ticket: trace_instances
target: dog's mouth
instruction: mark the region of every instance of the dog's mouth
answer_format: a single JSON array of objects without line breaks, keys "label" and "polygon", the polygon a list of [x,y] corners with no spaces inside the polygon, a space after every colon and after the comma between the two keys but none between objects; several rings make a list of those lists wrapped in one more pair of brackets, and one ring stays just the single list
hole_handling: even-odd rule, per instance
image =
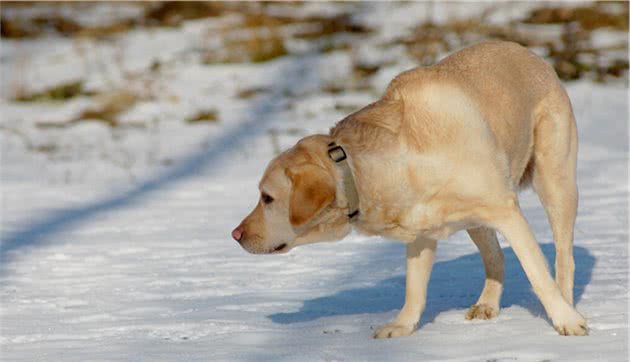
[{"label": "dog's mouth", "polygon": [[243,249],[252,254],[257,254],[261,255],[268,254],[266,255],[275,254],[282,254],[287,252],[291,249],[287,243],[283,243],[275,247],[263,249],[251,248],[246,245],[242,245]]},{"label": "dog's mouth", "polygon": [[281,253],[288,250],[288,245],[285,243],[283,243],[279,245],[272,250],[271,253]]}]

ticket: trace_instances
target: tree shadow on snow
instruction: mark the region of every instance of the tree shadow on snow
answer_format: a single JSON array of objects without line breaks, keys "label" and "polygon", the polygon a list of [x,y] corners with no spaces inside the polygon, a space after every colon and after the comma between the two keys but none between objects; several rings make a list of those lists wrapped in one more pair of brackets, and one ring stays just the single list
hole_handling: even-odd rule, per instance
[{"label": "tree shadow on snow", "polygon": [[[12,232],[8,232],[0,237],[0,275],[7,273],[6,265],[15,257],[15,252],[31,247],[41,246],[51,242],[54,236],[98,215],[125,207],[131,207],[143,198],[156,195],[156,193],[182,180],[193,177],[199,177],[201,171],[220,167],[221,163],[239,148],[246,147],[248,141],[262,134],[273,124],[275,116],[285,109],[283,93],[288,89],[299,88],[299,83],[307,83],[320,78],[319,58],[307,53],[287,60],[279,64],[264,76],[274,80],[273,87],[267,94],[249,102],[242,115],[244,121],[232,127],[226,126],[226,131],[219,136],[208,140],[208,147],[178,161],[167,171],[148,179],[125,192],[113,193],[109,197],[74,207],[61,208]],[[228,239],[229,231],[225,231]]]},{"label": "tree shadow on snow", "polygon": [[[400,309],[404,302],[405,276],[401,275],[383,280],[370,287],[343,290],[332,295],[306,300],[300,310],[292,313],[277,313],[266,316],[275,323],[286,324],[312,321],[324,317],[372,313],[382,313]],[[484,273],[482,261],[479,253],[472,253],[450,260],[435,263],[429,284],[426,308],[421,318],[421,325],[433,322],[440,313],[454,309],[466,309],[476,301],[484,285]],[[515,255],[512,248],[502,248],[505,258],[505,283],[501,304],[502,308],[518,305],[525,308],[534,315],[545,316],[544,309],[531,289],[530,284]],[[574,297],[575,303],[579,302],[585,288],[590,282],[595,259],[587,249],[574,245],[574,254],[576,269],[575,274]],[[540,244],[553,272],[555,249],[554,244]]]}]

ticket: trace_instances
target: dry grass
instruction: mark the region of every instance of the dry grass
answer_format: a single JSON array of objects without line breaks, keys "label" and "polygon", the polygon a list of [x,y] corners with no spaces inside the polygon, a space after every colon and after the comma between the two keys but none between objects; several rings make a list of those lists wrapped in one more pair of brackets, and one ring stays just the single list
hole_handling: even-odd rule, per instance
[{"label": "dry grass", "polygon": [[2,38],[28,38],[38,36],[44,31],[33,22],[25,21],[21,19],[10,19],[3,16],[0,19],[0,34]]},{"label": "dry grass", "polygon": [[[108,24],[100,25],[89,25],[79,23],[72,19],[53,12],[45,16],[39,16],[32,18],[11,18],[4,16],[0,16],[0,31],[3,38],[30,38],[40,36],[47,33],[55,33],[63,36],[74,37],[87,37],[102,38],[128,31],[136,27],[153,27],[157,26],[168,27],[178,27],[183,21],[218,16],[222,14],[226,8],[226,3],[216,2],[182,1],[167,1],[165,2],[152,2],[137,4],[144,8],[142,17],[130,19],[120,19]],[[14,3],[6,3],[2,6],[17,7],[40,6],[36,3],[18,4]],[[58,6],[71,6],[76,4],[62,2]],[[77,3],[77,11],[87,4]],[[52,4],[44,3],[44,7]]]},{"label": "dry grass", "polygon": [[[126,89],[120,89],[118,90],[96,96],[94,104],[81,112],[75,117],[69,121],[63,122],[57,122],[41,121],[36,123],[36,127],[44,129],[55,128],[65,128],[81,122],[92,121],[102,122],[111,127],[117,127],[121,126],[118,118],[121,114],[130,109],[135,105],[139,98],[136,94]],[[124,125],[135,127],[142,127],[142,123],[130,123]]]},{"label": "dry grass", "polygon": [[18,89],[14,98],[15,101],[22,102],[49,101],[65,101],[83,93],[83,82],[79,81],[73,81],[75,82],[64,83],[44,90],[39,92],[27,93],[22,90]]},{"label": "dry grass", "polygon": [[266,88],[246,88],[248,89],[243,89],[238,91],[236,95],[237,98],[242,99],[249,99],[263,93],[270,91],[270,89]]},{"label": "dry grass", "polygon": [[276,16],[265,13],[263,8],[247,8],[242,11],[238,12],[244,17],[240,28],[276,28],[287,25],[296,23],[300,19],[284,16]]},{"label": "dry grass", "polygon": [[336,103],[334,107],[335,110],[344,114],[350,114],[362,108],[363,106],[364,105],[350,104],[340,103]]},{"label": "dry grass", "polygon": [[522,34],[509,25],[498,25],[486,23],[484,18],[473,18],[469,19],[461,19],[442,24],[437,24],[430,22],[421,24],[415,28],[411,35],[399,41],[405,45],[409,54],[416,59],[423,65],[430,65],[435,63],[444,54],[482,40],[485,39],[497,39],[516,42],[526,46],[533,46],[543,44],[538,39],[528,37]]},{"label": "dry grass", "polygon": [[[363,35],[372,31],[365,26],[354,22],[348,13],[332,17],[314,16],[304,18],[278,14],[269,10],[271,8],[300,6],[292,3],[197,2],[178,2],[169,1],[137,4],[143,7],[142,16],[134,19],[120,19],[109,24],[99,25],[82,24],[57,12],[51,11],[49,15],[32,18],[9,18],[3,15],[0,19],[0,26],[3,37],[10,38],[35,37],[52,33],[70,37],[109,38],[137,27],[152,27],[156,26],[175,27],[181,25],[183,21],[233,14],[237,14],[242,17],[242,21],[231,29],[226,29],[218,34],[223,40],[223,49],[209,50],[203,56],[203,62],[207,64],[252,62],[256,63],[268,61],[289,54],[285,44],[289,36],[305,40],[320,40],[322,51],[347,50],[350,46],[346,43],[333,41],[327,38],[333,35],[344,33]],[[245,31],[250,31],[251,37],[235,37],[231,34]],[[10,4],[6,6],[39,6],[36,4]],[[66,3],[62,6],[72,6],[73,4]]]},{"label": "dry grass", "polygon": [[85,26],[74,21],[74,20],[55,14],[51,14],[44,17],[43,16],[28,19],[20,18],[16,18],[0,17],[0,28],[2,37],[18,39],[23,38],[31,38],[43,35],[47,33],[55,33],[63,36],[72,37],[86,37],[101,38],[111,36],[119,33],[128,31],[137,25],[136,21],[128,19],[115,22],[106,25],[90,26]]},{"label": "dry grass", "polygon": [[[343,33],[365,34],[371,31],[364,26],[354,23],[349,15],[343,15],[332,17],[312,17],[304,18],[274,15],[265,12],[264,4],[253,4],[240,8],[239,14],[242,18],[241,22],[219,32],[223,40],[223,45],[221,49],[212,49],[206,52],[203,57],[203,64],[232,63],[240,63],[249,62],[258,63],[267,61],[289,54],[284,42],[291,38],[314,41],[324,39],[321,43],[322,52],[327,52],[341,49],[348,50],[350,45],[327,39],[333,35]],[[241,36],[245,30],[250,36]],[[223,11],[230,12],[230,8]]]},{"label": "dry grass", "polygon": [[[93,26],[80,23],[71,18],[61,15],[57,12],[31,18],[10,18],[6,16],[0,16],[0,28],[2,37],[9,38],[25,38],[41,36],[46,33],[55,33],[65,36],[85,36],[102,37],[130,30],[135,27],[178,27],[185,21],[219,16],[227,14],[240,14],[244,19],[240,28],[274,28],[297,23],[313,25],[297,36],[305,38],[315,38],[340,32],[365,33],[369,31],[366,27],[352,22],[349,14],[332,17],[316,17],[302,18],[269,14],[266,9],[269,5],[280,6],[294,6],[290,4],[278,4],[235,2],[165,1],[163,2],[150,2],[137,4],[143,8],[143,15],[137,18],[117,20],[111,24]],[[3,4],[4,7],[17,7],[40,6],[36,3],[17,3],[12,2]],[[58,6],[71,6],[75,4],[62,2]],[[78,11],[86,4],[76,3]],[[44,7],[52,5],[44,3]]]},{"label": "dry grass", "polygon": [[[295,39],[308,42],[321,52],[352,51],[354,45],[373,32],[367,26],[357,23],[348,13],[331,17],[313,16],[302,18],[290,15],[291,11],[270,11],[301,5],[290,3],[194,2],[155,2],[137,4],[143,8],[142,15],[135,19],[123,19],[110,24],[95,26],[85,26],[70,18],[64,18],[59,11],[30,19],[8,18],[2,14],[0,25],[3,37],[11,38],[31,37],[53,32],[64,36],[107,37],[138,27],[180,26],[184,21],[239,13],[241,20],[207,36],[221,39],[222,46],[202,49],[202,62],[206,64],[266,62],[289,54],[288,43]],[[592,29],[605,28],[622,31],[628,31],[628,3],[585,3],[572,7],[548,7],[544,4],[510,24],[493,24],[486,21],[487,14],[474,18],[454,20],[444,24],[421,23],[409,35],[384,46],[403,44],[411,56],[421,65],[434,64],[444,54],[485,39],[502,39],[541,49],[563,81],[588,77],[600,81],[627,75],[629,58],[618,55],[627,52],[627,42],[613,49],[595,48],[590,39]],[[323,86],[323,91],[334,94],[350,91],[370,90],[370,78],[387,64],[366,64],[354,59],[352,72],[347,79],[337,80]],[[15,99],[19,101],[64,100],[83,94],[82,82],[72,82],[35,93],[18,92]],[[84,116],[90,116],[113,125],[120,110],[105,101],[105,104],[85,112]],[[562,24],[564,31],[553,39],[542,38],[530,25]],[[236,98],[248,99],[266,90],[250,89],[239,92]],[[155,62],[150,71],[159,71],[161,64]],[[37,6],[9,3],[2,6]],[[125,105],[125,101],[110,102]]]},{"label": "dry grass", "polygon": [[[273,16],[265,13],[263,5],[256,3],[249,3],[244,5],[237,11],[241,18],[241,21],[212,34],[212,36],[219,36],[222,41],[222,47],[209,49],[202,55],[202,63],[207,64],[236,63],[259,63],[268,61],[288,54],[285,44],[285,37],[282,31],[283,27],[296,21],[292,18],[279,16]],[[234,11],[227,6],[224,11],[229,12]]]},{"label": "dry grass", "polygon": [[353,71],[357,77],[365,78],[374,75],[382,66],[382,65],[362,63],[360,62],[355,62],[353,65]]},{"label": "dry grass", "polygon": [[114,128],[119,125],[118,118],[119,115],[128,110],[137,102],[138,96],[129,90],[121,89],[116,91],[101,95],[97,98],[95,104],[82,112],[80,114],[73,122],[75,123],[85,120],[95,120],[103,122]]},{"label": "dry grass", "polygon": [[239,63],[259,63],[268,61],[289,54],[284,44],[284,39],[277,32],[265,33],[252,33],[251,36],[232,38],[228,37],[224,39],[222,48],[209,50],[203,55],[202,60],[203,64]]},{"label": "dry grass", "polygon": [[535,9],[524,20],[525,23],[538,24],[566,24],[574,22],[579,23],[581,28],[585,30],[592,30],[600,28],[609,28],[626,31],[628,30],[628,2],[616,2],[615,6],[619,6],[621,11],[612,12],[603,10],[603,6],[607,6],[606,2],[600,2],[586,6],[580,6],[572,8],[562,7],[555,7]]},{"label": "dry grass", "polygon": [[209,17],[215,17],[221,15],[225,9],[223,3],[219,2],[185,1],[167,1],[163,2],[149,3],[145,10],[144,14],[143,25],[148,26],[179,26],[184,21],[204,18]]},{"label": "dry grass", "polygon": [[[611,77],[621,77],[628,69],[628,58],[619,58],[605,64],[600,61],[610,51],[627,53],[627,42],[621,43],[611,49],[597,48],[591,41],[591,30],[604,27],[615,30],[628,31],[628,3],[618,4],[617,12],[603,11],[601,2],[573,8],[542,8],[533,11],[522,20],[509,24],[496,25],[486,22],[484,17],[456,20],[442,24],[436,24],[429,22],[418,25],[411,35],[398,40],[406,46],[408,53],[422,65],[431,65],[438,61],[442,55],[486,39],[497,39],[516,42],[527,47],[537,47],[545,50],[547,59],[551,62],[559,77],[564,80],[573,80],[588,76],[597,81],[605,81]],[[534,31],[528,31],[518,26],[529,24],[558,24],[563,25],[561,34],[552,39],[542,38]]]},{"label": "dry grass", "polygon": [[328,53],[336,51],[348,51],[352,49],[352,45],[347,41],[336,41],[333,39],[326,39],[320,43],[319,51],[323,53]]},{"label": "dry grass", "polygon": [[188,118],[186,120],[187,123],[214,123],[218,121],[218,111],[214,109],[210,109],[208,110],[204,110],[200,111]]},{"label": "dry grass", "polygon": [[340,79],[336,81],[329,82],[322,85],[321,90],[323,92],[335,95],[353,91],[356,92],[366,92],[373,91],[373,88],[369,82],[367,78],[359,79],[352,77],[348,79]]},{"label": "dry grass", "polygon": [[335,34],[344,33],[348,33],[366,35],[372,32],[373,30],[364,25],[354,22],[349,14],[342,14],[337,16],[328,18],[324,17],[313,17],[307,18],[302,21],[304,24],[311,25],[306,29],[297,33],[296,37],[304,39],[314,39]]}]

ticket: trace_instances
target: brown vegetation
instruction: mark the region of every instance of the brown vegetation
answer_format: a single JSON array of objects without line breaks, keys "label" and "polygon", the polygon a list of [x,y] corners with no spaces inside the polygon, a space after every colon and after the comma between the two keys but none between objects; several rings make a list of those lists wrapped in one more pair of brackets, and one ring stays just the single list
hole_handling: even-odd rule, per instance
[{"label": "brown vegetation", "polygon": [[198,112],[190,117],[186,119],[186,122],[191,123],[214,123],[218,121],[218,114],[217,110],[213,109],[209,109],[207,110],[203,110]]},{"label": "brown vegetation", "polygon": [[136,94],[128,90],[122,89],[106,94],[100,96],[92,107],[90,107],[82,112],[80,114],[73,122],[78,122],[87,119],[101,121],[113,127],[118,126],[118,116],[132,107],[137,102],[138,98]]},{"label": "brown vegetation", "polygon": [[600,2],[586,6],[580,6],[571,8],[567,7],[555,7],[535,9],[524,20],[525,23],[538,24],[566,24],[574,22],[579,23],[581,28],[585,30],[592,30],[605,27],[621,30],[628,30],[628,2],[616,2],[615,5],[619,6],[621,11],[614,12],[606,11],[601,7],[606,6],[606,2]]},{"label": "brown vegetation", "polygon": [[246,88],[248,89],[243,89],[239,91],[236,95],[237,98],[242,99],[249,99],[263,93],[270,91],[268,88]]},{"label": "brown vegetation", "polygon": [[284,55],[288,54],[283,38],[276,33],[267,34],[261,33],[253,33],[251,36],[225,39],[221,48],[208,50],[203,56],[202,60],[204,64],[231,63],[259,63],[271,60]]},{"label": "brown vegetation", "polygon": [[[408,53],[424,65],[434,64],[444,54],[486,39],[497,39],[516,42],[530,48],[536,47],[545,51],[545,55],[552,64],[562,80],[575,80],[587,75],[598,81],[605,81],[609,76],[618,77],[628,70],[628,58],[615,59],[607,63],[602,61],[608,51],[619,51],[627,54],[627,40],[612,48],[598,48],[591,42],[591,30],[604,27],[627,32],[628,26],[628,3],[619,4],[617,12],[604,11],[600,2],[588,6],[553,8],[543,8],[534,10],[520,21],[508,24],[492,24],[487,22],[485,17],[455,20],[442,24],[428,22],[418,25],[410,36],[398,40],[406,46]],[[558,36],[551,38],[543,38],[535,31],[529,31],[521,25],[529,24],[563,24],[563,30]]]},{"label": "brown vegetation", "polygon": [[83,83],[80,81],[65,83],[40,91],[31,93],[24,93],[23,91],[19,91],[15,96],[14,100],[21,102],[46,101],[61,101],[70,99],[81,94],[83,90]]}]

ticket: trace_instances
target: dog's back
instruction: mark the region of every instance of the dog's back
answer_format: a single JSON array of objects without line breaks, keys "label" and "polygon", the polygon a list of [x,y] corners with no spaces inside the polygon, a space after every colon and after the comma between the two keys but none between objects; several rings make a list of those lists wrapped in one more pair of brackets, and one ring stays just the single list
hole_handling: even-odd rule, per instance
[{"label": "dog's back", "polygon": [[[531,163],[535,142],[534,138],[536,125],[540,119],[550,112],[550,108],[561,108],[563,112],[570,111],[570,102],[552,67],[543,60],[525,48],[513,42],[490,41],[466,48],[449,56],[434,66],[416,68],[401,74],[392,81],[384,97],[400,98],[409,103],[416,103],[416,112],[431,102],[437,102],[434,108],[437,113],[455,112],[459,109],[463,113],[468,112],[465,103],[471,103],[471,107],[489,128],[493,135],[498,148],[508,160],[510,176],[515,186],[528,183],[530,177]],[[426,122],[446,122],[438,117],[429,117],[421,127],[415,124],[415,128],[436,128]],[[436,137],[434,132],[430,137],[425,137],[417,142],[426,145],[427,138]],[[457,139],[448,129],[447,134],[453,140]],[[466,101],[455,101],[457,97],[466,98]],[[467,119],[475,119],[466,115]]]}]

